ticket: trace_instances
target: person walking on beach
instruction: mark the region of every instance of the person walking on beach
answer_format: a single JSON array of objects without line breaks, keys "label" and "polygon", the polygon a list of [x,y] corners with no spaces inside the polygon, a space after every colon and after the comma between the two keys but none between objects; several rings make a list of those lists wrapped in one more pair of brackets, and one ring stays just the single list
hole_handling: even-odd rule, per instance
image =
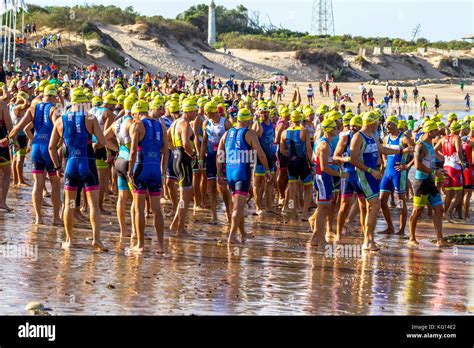
[{"label": "person walking on beach", "polygon": [[96,117],[88,117],[84,110],[88,108],[89,98],[82,90],[78,89],[73,92],[71,101],[72,105],[70,111],[57,119],[54,125],[48,149],[56,172],[62,173],[62,167],[58,156],[57,145],[60,141],[64,141],[67,151],[67,163],[64,173],[65,202],[64,207],[64,226],[66,233],[66,241],[61,245],[65,249],[70,249],[73,244],[73,230],[75,215],[75,210],[78,187],[83,185],[90,210],[90,218],[93,236],[91,245],[101,251],[107,251],[100,239],[101,223],[101,215],[99,205],[99,187],[97,167],[93,158],[91,144],[93,134],[97,139],[97,146],[105,146],[105,139]]},{"label": "person walking on beach", "polygon": [[321,80],[319,80],[319,89],[320,97],[324,97],[324,90],[323,81]]},{"label": "person walking on beach", "polygon": [[334,149],[332,145],[333,139],[338,135],[339,131],[336,122],[331,119],[325,119],[321,125],[324,135],[318,141],[316,145],[315,156],[316,172],[314,182],[315,187],[318,192],[317,206],[314,228],[310,243],[311,246],[321,248],[326,244],[325,236],[326,234],[325,228],[329,217],[334,191],[333,177],[338,177],[344,179],[349,179],[349,174],[345,171],[339,171],[331,167],[334,162]]},{"label": "person walking on beach", "polygon": [[440,99],[439,101],[438,95],[435,95],[435,99],[434,104],[435,113],[438,113],[439,111],[440,103]]},{"label": "person walking on beach", "polygon": [[428,120],[423,124],[423,135],[415,148],[415,157],[414,157],[416,172],[413,184],[414,194],[414,207],[409,220],[409,227],[410,233],[408,246],[416,246],[419,244],[416,238],[416,229],[418,220],[422,213],[425,206],[429,203],[434,211],[433,216],[433,221],[438,247],[449,246],[449,244],[444,241],[442,233],[443,229],[443,219],[444,211],[442,198],[434,182],[435,177],[442,179],[444,174],[443,169],[435,169],[435,164],[436,152],[432,144],[433,140],[438,134],[438,126],[434,121]]},{"label": "person walking on beach", "polygon": [[[26,114],[10,133],[10,138],[15,138],[20,131],[26,128],[31,122],[34,127],[34,134],[32,142],[32,152],[31,156],[33,167],[32,171],[34,182],[32,193],[32,199],[35,215],[35,224],[43,224],[43,218],[41,210],[43,203],[43,192],[45,184],[45,171],[48,173],[51,185],[51,198],[53,206],[53,225],[62,225],[60,217],[61,202],[60,197],[60,180],[55,169],[48,150],[49,142],[55,121],[58,117],[56,109],[57,98],[57,91],[55,86],[50,85],[45,88],[43,97],[41,102],[37,104],[33,111],[29,109]],[[27,103],[28,95],[20,95],[18,98]]]},{"label": "person walking on beach", "polygon": [[144,244],[145,240],[144,233],[146,223],[145,218],[145,201],[148,193],[150,203],[150,207],[153,214],[155,231],[157,236],[158,244],[157,253],[164,254],[164,222],[160,202],[162,187],[162,173],[164,173],[168,160],[168,146],[166,134],[166,128],[163,122],[150,116],[148,103],[143,100],[139,100],[133,106],[131,112],[137,121],[130,126],[130,160],[128,172],[128,179],[133,188],[133,211],[135,215],[132,220],[135,224],[134,229],[136,236],[136,241],[131,241],[131,251],[142,252],[144,249]]},{"label": "person walking on beach", "polygon": [[[244,215],[244,209],[249,195],[252,177],[251,170],[251,166],[255,153],[265,171],[265,176],[267,181],[271,181],[271,173],[265,153],[261,147],[258,137],[255,131],[249,128],[252,120],[252,115],[246,107],[239,110],[237,118],[237,125],[226,132],[221,138],[218,149],[217,176],[220,185],[224,185],[224,173],[223,164],[227,165],[225,169],[227,182],[232,194],[233,208],[228,239],[228,245],[244,243],[247,239],[247,234],[245,230]],[[241,237],[239,241],[237,235],[240,230]]]},{"label": "person walking on beach", "polygon": [[417,104],[418,96],[419,96],[419,92],[416,86],[415,87],[413,90],[413,93],[414,103]]},{"label": "person walking on beach", "polygon": [[307,90],[307,97],[308,103],[311,107],[313,104],[314,91],[312,85],[312,84],[309,84]]},{"label": "person walking on beach", "polygon": [[470,102],[471,98],[468,92],[465,97],[464,97],[466,109],[466,111],[470,111],[471,107],[470,106]]}]

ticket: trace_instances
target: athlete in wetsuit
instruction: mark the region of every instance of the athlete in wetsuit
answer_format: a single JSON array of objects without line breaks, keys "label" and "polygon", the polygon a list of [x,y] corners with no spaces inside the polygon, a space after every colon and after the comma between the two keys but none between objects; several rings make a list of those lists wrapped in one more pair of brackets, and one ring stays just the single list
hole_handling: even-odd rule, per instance
[{"label": "athlete in wetsuit", "polygon": [[[222,186],[224,182],[223,162],[225,162],[225,177],[232,193],[233,208],[231,222],[230,230],[228,238],[228,245],[243,243],[247,240],[247,234],[245,230],[244,217],[244,210],[249,194],[251,181],[252,177],[251,168],[252,163],[255,163],[255,153],[265,169],[265,174],[268,181],[271,178],[270,169],[267,162],[265,153],[261,147],[257,135],[254,130],[248,129],[252,121],[252,115],[246,107],[239,110],[237,118],[238,122],[236,127],[230,129],[223,135],[220,141],[218,151],[217,172],[217,176]],[[238,230],[241,235],[240,241],[237,235]]]},{"label": "athlete in wetsuit", "polygon": [[[217,151],[219,144],[221,138],[226,131],[232,127],[231,123],[225,118],[218,115],[217,106],[214,102],[209,102],[204,106],[206,117],[207,117],[203,124],[203,132],[204,134],[200,150],[200,158],[205,159],[206,163],[207,185],[210,190],[209,194],[211,213],[211,224],[217,224],[217,190],[222,194],[226,210],[227,222],[231,222],[231,196],[229,191],[227,185],[217,185]],[[203,168],[202,160],[199,164],[199,168]]]},{"label": "athlete in wetsuit", "polygon": [[424,135],[417,144],[415,148],[415,166],[416,170],[415,179],[413,184],[415,196],[414,197],[414,208],[409,220],[410,236],[408,246],[417,246],[418,242],[416,239],[416,228],[418,220],[421,215],[425,205],[429,203],[432,207],[434,211],[433,220],[438,246],[450,246],[443,239],[442,233],[443,225],[443,215],[444,211],[442,198],[438,190],[435,185],[433,176],[442,177],[444,173],[443,169],[435,169],[435,163],[436,152],[432,144],[432,140],[436,137],[438,130],[436,123],[432,121],[426,121],[423,126]]},{"label": "athlete in wetsuit", "polygon": [[89,117],[85,111],[88,107],[90,101],[82,90],[77,89],[73,92],[71,100],[72,106],[71,110],[55,121],[48,149],[56,171],[62,170],[57,151],[57,145],[63,140],[67,149],[67,164],[64,173],[65,196],[64,225],[66,233],[66,240],[62,246],[67,249],[71,248],[73,241],[74,211],[78,187],[82,182],[90,209],[90,219],[93,235],[92,246],[102,251],[107,251],[100,240],[101,218],[99,203],[99,186],[97,169],[94,161],[90,159],[91,154],[92,134],[97,138],[97,146],[105,146],[105,139],[96,118]]},{"label": "athlete in wetsuit", "polygon": [[197,160],[197,155],[193,140],[195,135],[191,127],[190,122],[194,120],[197,116],[197,103],[193,100],[184,100],[182,108],[183,115],[173,123],[169,130],[171,136],[173,151],[173,168],[178,178],[178,183],[180,191],[180,201],[173,220],[170,226],[170,231],[176,231],[178,236],[189,235],[185,228],[185,223],[189,207],[189,204],[192,197],[192,172],[193,162]]},{"label": "athlete in wetsuit", "polygon": [[[254,191],[256,210],[257,215],[261,216],[265,213],[280,214],[273,210],[273,192],[275,172],[275,165],[274,160],[273,145],[275,137],[275,130],[274,125],[271,120],[268,108],[265,103],[260,103],[258,107],[258,119],[253,123],[252,128],[257,134],[262,148],[265,153],[271,173],[271,180],[266,182],[265,181],[265,171],[263,166],[258,160],[254,174]],[[263,197],[265,193],[265,202],[263,202]]]},{"label": "athlete in wetsuit", "polygon": [[34,134],[32,144],[32,151],[31,156],[33,167],[32,171],[34,182],[32,193],[32,201],[35,214],[35,224],[43,224],[42,208],[43,200],[43,192],[45,185],[45,170],[48,174],[51,185],[51,199],[53,206],[53,225],[62,225],[60,217],[61,202],[60,199],[60,180],[56,172],[48,150],[49,143],[54,124],[58,116],[56,112],[57,92],[55,85],[50,85],[45,88],[42,101],[35,106],[34,113],[28,111],[26,114],[10,133],[12,139],[32,122],[34,129]]},{"label": "athlete in wetsuit", "polygon": [[[400,227],[397,233],[403,235],[404,233],[407,220],[407,204],[406,200],[407,174],[407,170],[411,167],[412,163],[407,163],[407,154],[397,154],[395,155],[388,155],[384,156],[386,160],[385,165],[385,171],[380,184],[380,196],[382,212],[387,223],[387,228],[383,233],[391,234],[395,232],[390,210],[388,206],[388,199],[393,189],[398,196],[398,199],[402,204],[400,212]],[[399,150],[408,147],[414,147],[414,142],[408,137],[398,130],[398,120],[396,116],[387,117],[386,126],[388,133],[384,140],[384,146],[392,149]]]},{"label": "athlete in wetsuit", "polygon": [[149,106],[146,101],[138,100],[132,108],[132,113],[137,120],[130,126],[130,138],[131,142],[130,151],[130,160],[128,174],[128,178],[133,188],[133,201],[135,217],[134,221],[137,238],[136,243],[131,239],[131,250],[141,253],[144,249],[144,232],[146,223],[145,218],[145,200],[148,193],[150,198],[150,207],[153,213],[154,221],[154,226],[158,242],[157,253],[164,253],[164,222],[160,204],[160,200],[162,188],[162,174],[165,170],[168,160],[168,146],[166,134],[166,126],[159,120],[154,119],[148,114]]}]

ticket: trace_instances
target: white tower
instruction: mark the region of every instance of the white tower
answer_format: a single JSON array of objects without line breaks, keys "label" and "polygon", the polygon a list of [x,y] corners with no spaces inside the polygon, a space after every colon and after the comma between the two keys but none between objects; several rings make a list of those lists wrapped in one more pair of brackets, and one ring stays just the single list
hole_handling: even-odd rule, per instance
[{"label": "white tower", "polygon": [[216,17],[215,10],[216,6],[213,0],[211,0],[210,4],[209,4],[208,25],[208,41],[209,45],[212,45],[216,43]]}]

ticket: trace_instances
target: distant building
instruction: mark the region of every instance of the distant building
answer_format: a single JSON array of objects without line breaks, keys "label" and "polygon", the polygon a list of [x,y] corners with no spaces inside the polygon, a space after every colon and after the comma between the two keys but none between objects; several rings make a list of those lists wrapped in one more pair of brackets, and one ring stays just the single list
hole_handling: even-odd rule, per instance
[{"label": "distant building", "polygon": [[474,43],[474,34],[470,34],[472,35],[467,35],[467,36],[462,38],[462,40],[467,41],[471,43]]},{"label": "distant building", "polygon": [[215,10],[216,6],[213,0],[211,0],[210,4],[209,4],[208,25],[208,41],[209,45],[212,45],[216,43],[216,15]]}]

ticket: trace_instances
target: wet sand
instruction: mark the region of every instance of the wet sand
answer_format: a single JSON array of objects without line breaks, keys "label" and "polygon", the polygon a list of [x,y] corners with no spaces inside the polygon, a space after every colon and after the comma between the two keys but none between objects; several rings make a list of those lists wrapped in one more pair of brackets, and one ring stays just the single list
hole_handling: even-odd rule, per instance
[{"label": "wet sand", "polygon": [[[166,256],[157,256],[151,251],[156,242],[150,219],[146,230],[148,250],[142,256],[128,255],[125,251],[129,241],[120,242],[116,215],[102,216],[103,240],[110,249],[110,253],[98,253],[89,248],[91,234],[88,223],[76,224],[75,247],[70,251],[61,250],[60,244],[64,236],[63,228],[33,225],[33,214],[30,199],[30,187],[11,191],[8,203],[17,210],[12,213],[0,212],[0,241],[5,243],[38,245],[38,261],[1,257],[0,297],[0,315],[27,315],[24,306],[31,301],[38,301],[51,308],[50,315],[207,315],[256,314],[273,315],[399,315],[474,314],[474,246],[459,246],[454,249],[437,250],[429,240],[434,236],[431,222],[425,219],[419,224],[421,246],[418,250],[407,249],[407,237],[377,235],[377,241],[384,246],[379,253],[331,257],[327,252],[307,250],[306,243],[310,236],[308,223],[284,221],[277,218],[257,218],[247,209],[246,225],[254,235],[245,246],[227,248],[222,205],[219,214],[221,226],[209,226],[210,216],[206,211],[191,221],[188,227],[194,238],[178,239],[168,231],[170,220],[166,219],[165,244]],[[472,232],[474,214],[469,222],[445,225],[445,233]],[[345,243],[359,245],[361,241],[360,233],[345,238]],[[114,196],[109,196],[107,206],[108,211],[114,212]],[[51,212],[46,208],[45,222],[51,222]],[[385,229],[381,216],[376,230]],[[398,226],[398,215],[393,208],[395,225]]]}]

